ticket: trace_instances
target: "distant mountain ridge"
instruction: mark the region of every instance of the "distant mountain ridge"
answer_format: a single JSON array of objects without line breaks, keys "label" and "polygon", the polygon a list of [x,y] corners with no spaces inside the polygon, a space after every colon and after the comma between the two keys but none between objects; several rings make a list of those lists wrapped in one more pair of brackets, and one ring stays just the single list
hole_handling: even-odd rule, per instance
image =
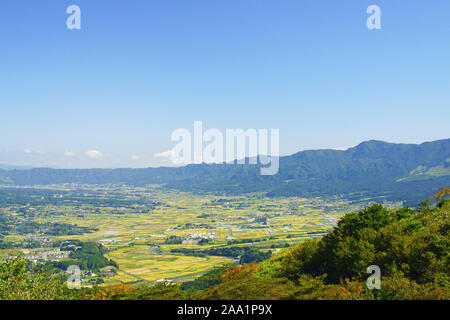
[{"label": "distant mountain ridge", "polygon": [[171,167],[136,169],[50,169],[44,168],[25,170],[0,171],[0,182],[16,185],[42,185],[64,183],[101,184],[126,184],[140,186],[151,184],[163,184],[169,187],[185,191],[204,192],[219,192],[237,194],[252,192],[264,192],[269,196],[314,196],[357,193],[363,192],[372,197],[385,197],[392,200],[403,200],[411,204],[424,199],[440,188],[450,185],[450,138],[419,144],[397,144],[374,140],[363,142],[356,146],[343,151],[330,149],[302,151],[289,156],[280,157],[280,169],[278,174],[273,176],[260,176],[259,171],[260,165],[198,164],[175,168]]},{"label": "distant mountain ridge", "polygon": [[0,171],[1,169],[6,170],[26,170],[34,168],[31,166],[20,166],[4,164],[0,164]]}]

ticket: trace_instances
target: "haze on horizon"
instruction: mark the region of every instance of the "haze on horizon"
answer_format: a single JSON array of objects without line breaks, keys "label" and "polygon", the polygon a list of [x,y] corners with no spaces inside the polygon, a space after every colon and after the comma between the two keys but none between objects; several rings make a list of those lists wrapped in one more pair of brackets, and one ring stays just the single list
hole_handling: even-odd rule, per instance
[{"label": "haze on horizon", "polygon": [[[43,1],[8,0],[0,2],[0,117],[0,164],[40,167],[77,168],[153,167],[172,164],[167,156],[174,143],[170,139],[171,133],[178,128],[192,129],[194,120],[202,120],[206,128],[231,129],[280,129],[280,153],[286,155],[309,149],[344,149],[372,139],[396,143],[421,143],[450,137],[448,122],[450,118],[450,42],[443,40],[448,38],[450,1],[438,0],[431,4],[425,1],[374,1],[342,2],[329,0],[313,1],[220,1],[201,0],[193,2],[179,0],[151,2],[143,1]],[[82,30],[66,29],[66,7],[76,3],[82,10]],[[372,4],[380,5],[382,15],[382,30],[368,30],[366,8]]]}]

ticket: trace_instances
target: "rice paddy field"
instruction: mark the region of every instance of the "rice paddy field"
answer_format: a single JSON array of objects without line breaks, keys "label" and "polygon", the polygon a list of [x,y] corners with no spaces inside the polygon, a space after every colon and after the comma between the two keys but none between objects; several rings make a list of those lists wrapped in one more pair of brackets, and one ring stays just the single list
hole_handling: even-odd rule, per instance
[{"label": "rice paddy field", "polygon": [[[215,255],[197,256],[180,253],[180,249],[186,249],[203,251],[214,248],[240,247],[252,247],[275,254],[279,250],[302,241],[308,238],[321,236],[331,231],[344,213],[358,210],[368,203],[352,203],[343,197],[306,199],[302,198],[266,198],[259,194],[252,194],[240,196],[208,195],[199,195],[169,190],[156,186],[141,188],[102,186],[64,186],[52,186],[53,191],[59,199],[51,204],[45,203],[41,205],[25,205],[28,219],[38,223],[61,223],[96,229],[91,232],[80,234],[51,236],[49,241],[70,240],[77,240],[100,243],[107,249],[106,258],[114,260],[118,266],[114,274],[104,278],[104,284],[124,283],[149,284],[165,279],[180,282],[192,279],[215,267],[236,263],[240,257],[213,256]],[[4,237],[6,241],[17,242],[31,236],[43,237],[39,234],[19,235],[10,234]],[[7,208],[2,208],[3,214],[13,214],[18,210],[18,205]],[[12,250],[0,250],[0,259],[4,259]],[[387,204],[393,206],[401,204]]]}]

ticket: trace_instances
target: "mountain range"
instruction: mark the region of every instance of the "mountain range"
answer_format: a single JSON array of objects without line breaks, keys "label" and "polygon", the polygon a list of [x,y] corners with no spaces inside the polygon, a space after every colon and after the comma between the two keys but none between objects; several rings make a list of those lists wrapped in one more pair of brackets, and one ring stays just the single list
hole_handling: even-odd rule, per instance
[{"label": "mountain range", "polygon": [[31,169],[34,167],[30,166],[18,166],[14,165],[0,164],[0,170],[24,170]]},{"label": "mountain range", "polygon": [[301,151],[292,155],[280,157],[278,174],[271,176],[262,176],[259,171],[260,165],[246,164],[242,165],[222,164],[193,164],[182,167],[169,167],[134,169],[60,169],[38,168],[27,170],[0,170],[0,184],[25,186],[68,183],[89,184],[126,184],[136,186],[142,186],[150,184],[162,184],[169,188],[173,188],[184,191],[201,192],[215,192],[229,194],[238,194],[256,192],[262,192],[269,196],[317,196],[345,194],[349,197],[365,197],[404,201],[406,204],[415,205],[441,188],[450,185],[450,138],[419,144],[397,144],[374,140],[363,142],[356,146],[345,150],[334,150],[330,149]]}]

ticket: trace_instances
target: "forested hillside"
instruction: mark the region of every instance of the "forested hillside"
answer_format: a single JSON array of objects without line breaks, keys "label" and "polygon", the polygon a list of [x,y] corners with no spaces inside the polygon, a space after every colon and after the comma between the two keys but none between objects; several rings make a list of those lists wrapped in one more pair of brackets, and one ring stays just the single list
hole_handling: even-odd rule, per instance
[{"label": "forested hillside", "polygon": [[356,193],[373,198],[384,197],[389,200],[399,200],[411,205],[417,204],[420,200],[428,197],[450,183],[450,138],[418,145],[410,144],[395,144],[378,141],[367,141],[345,151],[335,150],[319,150],[303,151],[290,156],[281,157],[279,173],[272,176],[260,176],[259,165],[201,164],[176,168],[116,169],[63,170],[43,169],[0,171],[0,183],[18,185],[41,185],[65,183],[100,184],[124,184],[140,186],[150,184],[163,184],[168,187],[186,191],[238,194],[253,192],[263,192],[270,196],[317,196]]}]

